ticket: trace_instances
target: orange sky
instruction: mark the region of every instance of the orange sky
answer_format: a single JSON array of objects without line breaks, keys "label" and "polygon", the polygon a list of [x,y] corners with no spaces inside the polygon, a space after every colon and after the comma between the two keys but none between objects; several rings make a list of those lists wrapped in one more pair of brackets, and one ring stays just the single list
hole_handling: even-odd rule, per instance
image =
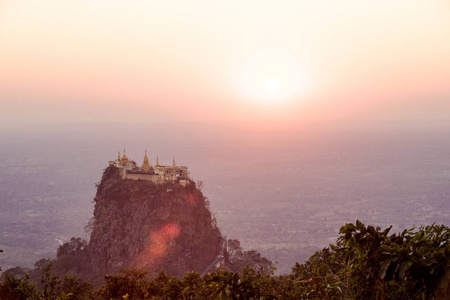
[{"label": "orange sky", "polygon": [[[3,122],[99,122],[170,121],[294,121],[332,119],[450,119],[450,5],[448,1],[417,0],[401,1],[299,1],[59,1],[0,1],[0,117]],[[281,81],[280,90],[268,92],[263,83],[270,77]]]}]

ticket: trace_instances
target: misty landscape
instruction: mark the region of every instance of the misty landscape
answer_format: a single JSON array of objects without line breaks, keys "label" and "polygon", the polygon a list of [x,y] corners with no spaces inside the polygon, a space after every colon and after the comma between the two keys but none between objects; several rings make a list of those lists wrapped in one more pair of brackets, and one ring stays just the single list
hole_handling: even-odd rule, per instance
[{"label": "misty landscape", "polygon": [[344,0],[290,1],[204,1],[118,1],[0,0],[0,300],[5,300],[242,299],[358,299],[385,300],[389,299],[440,300],[450,299],[450,46],[450,4],[443,0],[379,1]]},{"label": "misty landscape", "polygon": [[56,126],[44,125],[24,128],[2,133],[0,177],[1,183],[0,249],[5,251],[0,257],[0,264],[4,270],[17,265],[31,267],[40,257],[53,258],[59,245],[67,241],[73,236],[89,237],[84,228],[92,216],[95,187],[108,163],[125,145],[128,156],[140,163],[146,149],[152,162],[158,157],[160,161],[170,163],[174,156],[178,163],[189,166],[192,180],[203,182],[203,190],[223,235],[240,240],[244,249],[255,249],[277,264],[278,273],[288,273],[295,262],[303,262],[316,251],[335,241],[340,227],[357,219],[383,228],[393,224],[393,230],[398,231],[417,225],[437,223],[448,224],[450,220],[449,196],[450,192],[450,127],[444,122],[433,124],[372,123],[356,128],[351,124],[333,124],[328,127],[319,127],[275,129],[270,137],[258,129],[230,127],[226,129],[198,124],[157,124],[128,125],[76,124]]}]

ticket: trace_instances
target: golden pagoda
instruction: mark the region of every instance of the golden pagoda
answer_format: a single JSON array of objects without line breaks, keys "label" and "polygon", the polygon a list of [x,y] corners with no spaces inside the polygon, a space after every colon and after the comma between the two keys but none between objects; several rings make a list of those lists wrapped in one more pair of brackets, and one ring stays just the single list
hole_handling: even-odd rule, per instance
[{"label": "golden pagoda", "polygon": [[122,179],[141,180],[146,180],[151,181],[156,184],[171,183],[177,183],[185,187],[190,183],[188,168],[187,166],[177,166],[175,159],[174,157],[173,160],[172,165],[160,165],[159,157],[156,157],[156,163],[153,167],[149,162],[149,161],[146,149],[142,165],[139,167],[135,161],[130,159],[126,155],[126,149],[124,149],[122,157],[119,150],[117,160],[108,162],[109,166],[116,167],[118,168]]},{"label": "golden pagoda", "polygon": [[121,162],[122,165],[128,162],[129,160],[127,156],[126,155],[125,149],[124,147],[124,152],[122,157]]},{"label": "golden pagoda", "polygon": [[151,168],[151,164],[150,166],[149,161],[147,156],[147,152],[145,149],[145,154],[143,162],[141,166],[141,170],[142,169],[145,171],[149,171]]}]

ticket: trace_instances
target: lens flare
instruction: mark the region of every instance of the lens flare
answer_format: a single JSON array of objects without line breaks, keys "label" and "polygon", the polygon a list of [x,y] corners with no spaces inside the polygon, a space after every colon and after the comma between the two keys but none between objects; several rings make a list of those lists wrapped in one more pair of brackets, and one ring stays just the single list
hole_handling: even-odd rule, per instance
[{"label": "lens flare", "polygon": [[176,238],[180,235],[181,231],[181,227],[177,224],[173,223],[169,223],[163,227],[162,231],[167,237],[171,239]]},{"label": "lens flare", "polygon": [[191,193],[191,194],[188,195],[187,199],[187,203],[191,205],[192,205],[196,204],[198,200],[196,195]]},{"label": "lens flare", "polygon": [[169,249],[170,243],[177,239],[181,233],[181,228],[178,224],[171,222],[150,233],[150,244],[147,251],[150,255],[149,259],[156,259],[161,257],[166,254]]}]

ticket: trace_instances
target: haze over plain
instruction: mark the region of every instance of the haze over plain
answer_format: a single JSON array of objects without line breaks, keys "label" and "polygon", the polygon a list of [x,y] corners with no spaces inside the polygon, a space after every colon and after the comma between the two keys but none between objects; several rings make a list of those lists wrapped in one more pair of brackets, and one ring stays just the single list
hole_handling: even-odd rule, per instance
[{"label": "haze over plain", "polygon": [[[0,248],[4,249],[2,266],[51,255],[61,241],[80,234],[92,211],[93,184],[99,181],[105,163],[126,145],[130,157],[140,162],[144,150],[168,163],[175,156],[180,163],[188,165],[194,178],[205,181],[205,193],[224,233],[275,257],[268,249],[290,249],[286,269],[295,261],[312,254],[310,247],[322,247],[334,239],[340,226],[357,218],[375,225],[405,227],[424,222],[449,222],[448,201],[450,106],[450,6],[447,1],[223,1],[131,1],[76,1],[0,1],[0,153],[4,160],[1,165],[3,229]],[[26,235],[30,227],[35,229],[33,243]],[[8,258],[10,252],[18,253],[18,257]],[[38,244],[45,237],[45,244]]]}]

